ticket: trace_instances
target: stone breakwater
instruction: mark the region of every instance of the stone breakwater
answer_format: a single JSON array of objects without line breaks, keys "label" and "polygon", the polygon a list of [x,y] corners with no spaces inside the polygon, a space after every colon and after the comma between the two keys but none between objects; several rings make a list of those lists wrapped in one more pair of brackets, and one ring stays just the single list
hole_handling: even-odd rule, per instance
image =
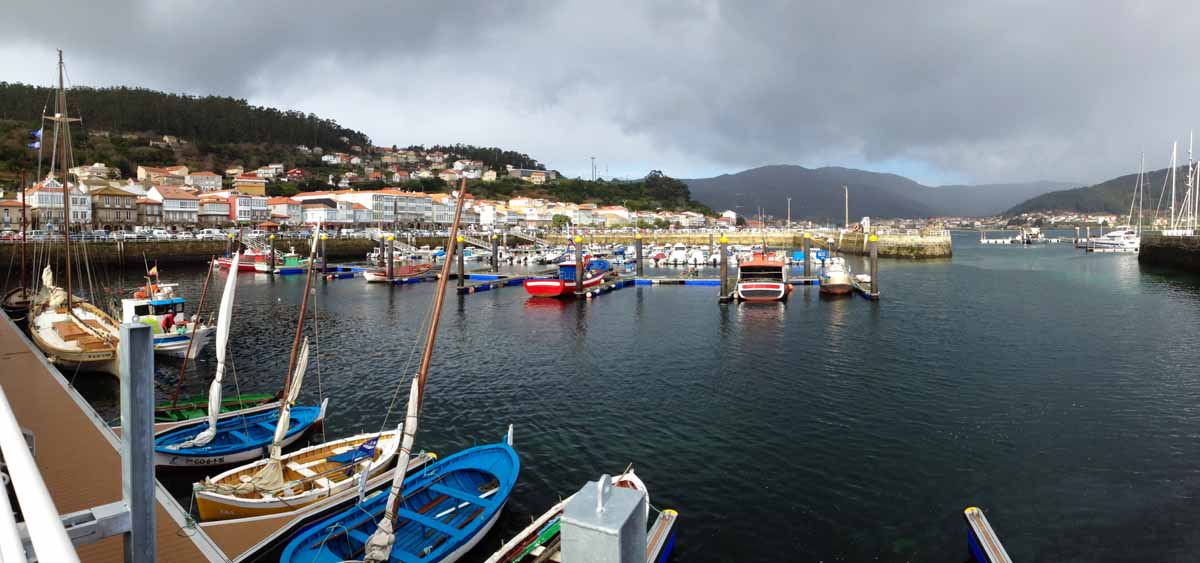
[{"label": "stone breakwater", "polygon": [[1200,237],[1192,236],[1164,236],[1157,234],[1143,234],[1141,239],[1138,260],[1140,264],[1162,267],[1167,267],[1191,272],[1200,273]]},{"label": "stone breakwater", "polygon": [[[878,253],[880,257],[914,259],[935,259],[952,257],[952,246],[950,234],[946,231],[915,234],[888,233],[876,235],[878,239]],[[864,234],[860,232],[843,233],[840,242],[836,236],[832,246],[845,254],[869,255],[869,245]]]},{"label": "stone breakwater", "polygon": [[[90,263],[98,265],[143,266],[143,253],[146,261],[163,264],[202,263],[209,257],[223,255],[227,244],[222,241],[128,241],[122,243],[108,242],[73,243],[72,252],[87,256]],[[362,261],[374,246],[373,241],[361,239],[328,239],[325,244],[328,257],[332,260]],[[30,242],[27,247],[27,259],[32,260],[35,253],[49,251],[57,256],[62,254],[62,243]],[[13,243],[0,244],[0,264],[18,264],[21,245]],[[281,254],[287,252],[290,246],[294,246],[297,254],[308,255],[309,242],[297,239],[278,242],[276,249]]]},{"label": "stone breakwater", "polygon": [[[879,256],[891,258],[920,259],[951,258],[952,254],[951,236],[947,230],[916,234],[903,234],[897,233],[879,234]],[[802,248],[803,232],[774,232],[768,233],[738,232],[725,234],[730,244],[737,245],[763,244],[764,238],[768,247],[791,249]],[[825,241],[831,237],[834,241],[832,247],[848,254],[868,254],[868,248],[864,243],[863,234],[854,232],[843,233],[813,232],[813,245],[819,247],[830,246]],[[647,244],[667,244],[706,245],[716,242],[721,235],[714,233],[700,233],[682,232],[643,234],[643,241]],[[633,244],[635,235],[627,233],[601,233],[584,236],[587,244]],[[565,235],[553,235],[546,238],[553,243],[564,245],[570,241]]]}]

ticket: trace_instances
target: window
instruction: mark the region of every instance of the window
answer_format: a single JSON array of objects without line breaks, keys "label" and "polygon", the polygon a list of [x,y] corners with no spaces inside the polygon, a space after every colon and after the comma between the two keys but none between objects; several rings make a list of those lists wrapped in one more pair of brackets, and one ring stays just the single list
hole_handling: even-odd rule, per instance
[{"label": "window", "polygon": [[138,305],[134,307],[134,314],[139,316],[144,315],[148,315],[150,311],[150,307],[147,303],[143,305]]}]

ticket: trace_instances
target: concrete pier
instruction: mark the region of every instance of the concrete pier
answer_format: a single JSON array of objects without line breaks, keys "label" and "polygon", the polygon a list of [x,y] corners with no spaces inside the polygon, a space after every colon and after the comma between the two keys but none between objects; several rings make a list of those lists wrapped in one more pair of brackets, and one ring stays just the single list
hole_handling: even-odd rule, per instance
[{"label": "concrete pier", "polygon": [[1140,249],[1138,256],[1139,263],[1145,265],[1171,268],[1200,274],[1200,237],[1192,236],[1165,236],[1158,234],[1143,234],[1141,238]]}]

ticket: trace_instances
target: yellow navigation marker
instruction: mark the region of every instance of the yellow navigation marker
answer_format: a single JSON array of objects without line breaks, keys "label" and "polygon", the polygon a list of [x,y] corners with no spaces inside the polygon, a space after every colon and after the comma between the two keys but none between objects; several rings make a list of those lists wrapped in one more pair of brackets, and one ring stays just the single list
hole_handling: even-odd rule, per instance
[{"label": "yellow navigation marker", "polygon": [[574,240],[575,243],[580,243],[583,241],[582,237],[578,236],[575,236],[573,240]]},{"label": "yellow navigation marker", "polygon": [[456,239],[458,243],[462,243],[464,241],[464,237],[460,235],[456,237]]},{"label": "yellow navigation marker", "polygon": [[803,234],[803,238],[808,239],[812,238],[812,236],[810,233],[806,232]]},{"label": "yellow navigation marker", "polygon": [[388,242],[394,241],[394,235],[392,234],[388,234],[387,237],[387,241],[390,241]]},{"label": "yellow navigation marker", "polygon": [[274,233],[269,235],[269,240],[274,240],[276,238]]},{"label": "yellow navigation marker", "polygon": [[720,244],[724,244],[728,243],[728,238],[724,235],[723,234],[719,240]]},{"label": "yellow navigation marker", "polygon": [[878,239],[876,235],[872,234],[873,235],[870,235],[868,240],[871,242],[876,242]]},{"label": "yellow navigation marker", "polygon": [[232,240],[234,237],[233,233],[227,233],[227,237]]},{"label": "yellow navigation marker", "polygon": [[643,237],[642,233],[641,232],[637,232],[635,236],[636,239],[642,239]]},{"label": "yellow navigation marker", "polygon": [[326,233],[321,233],[320,238],[322,240],[327,240],[328,236]]}]

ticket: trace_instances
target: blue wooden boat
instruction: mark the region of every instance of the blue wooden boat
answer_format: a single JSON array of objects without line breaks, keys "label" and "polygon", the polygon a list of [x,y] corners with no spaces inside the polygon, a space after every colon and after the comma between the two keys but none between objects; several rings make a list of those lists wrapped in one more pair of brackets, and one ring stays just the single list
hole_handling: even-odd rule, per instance
[{"label": "blue wooden boat", "polygon": [[[448,457],[405,479],[394,525],[395,538],[388,561],[396,563],[452,563],[470,551],[487,533],[496,521],[513,488],[519,472],[519,458],[507,439],[500,443],[474,447]],[[279,560],[283,563],[329,563],[362,559],[367,541],[375,531],[389,498],[388,491],[380,491],[363,502],[317,523],[302,532],[289,543]]]},{"label": "blue wooden boat", "polygon": [[[238,463],[260,458],[268,454],[280,416],[279,408],[260,412],[226,417],[217,421],[215,436],[206,445],[193,447],[180,447],[187,442],[194,439],[210,425],[204,420],[159,434],[155,439],[155,465],[159,467],[168,466],[217,466]],[[282,445],[287,446],[324,419],[328,398],[318,406],[296,406],[291,409],[288,428]]]}]

